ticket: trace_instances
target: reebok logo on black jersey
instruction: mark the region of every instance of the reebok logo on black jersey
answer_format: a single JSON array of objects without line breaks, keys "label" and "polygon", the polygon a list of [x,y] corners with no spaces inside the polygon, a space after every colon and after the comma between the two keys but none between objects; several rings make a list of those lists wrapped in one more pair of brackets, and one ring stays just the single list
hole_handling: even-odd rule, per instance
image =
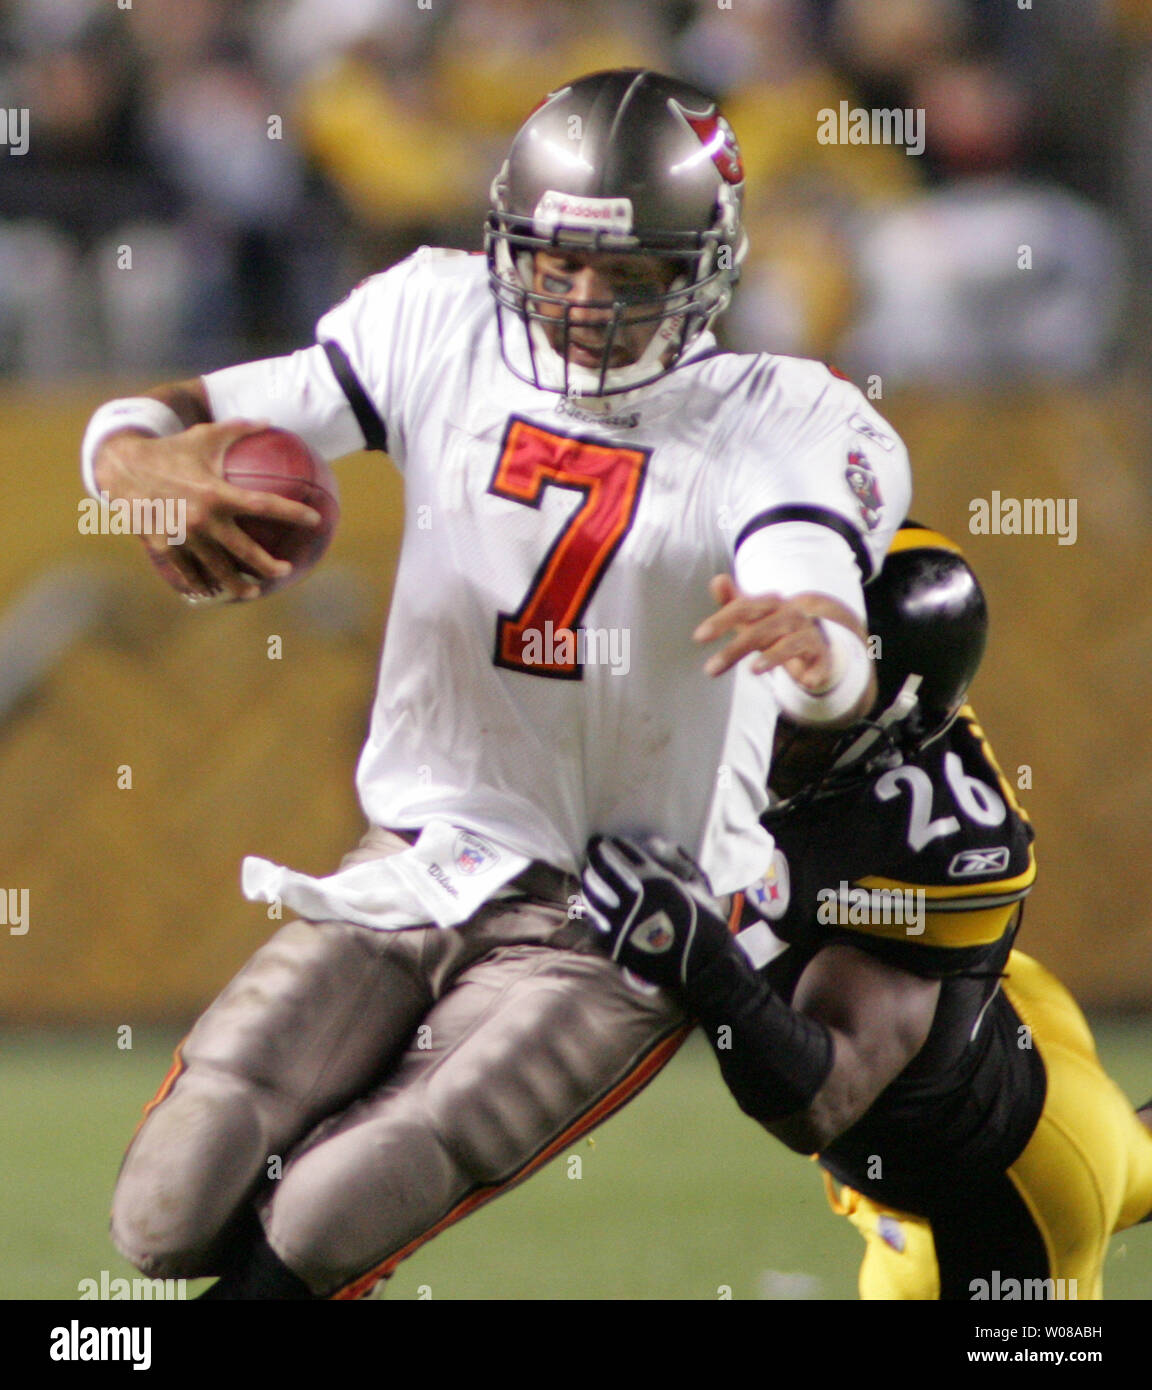
[{"label": "reebok logo on black jersey", "polygon": [[970,849],[962,851],[955,855],[948,866],[947,872],[950,878],[976,877],[1001,873],[1007,869],[1011,852],[1006,845],[987,849]]}]

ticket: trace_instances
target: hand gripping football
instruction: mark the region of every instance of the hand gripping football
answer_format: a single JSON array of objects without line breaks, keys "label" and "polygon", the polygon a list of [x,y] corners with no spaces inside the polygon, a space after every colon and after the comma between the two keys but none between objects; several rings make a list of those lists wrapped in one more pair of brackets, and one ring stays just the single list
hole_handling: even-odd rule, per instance
[{"label": "hand gripping football", "polygon": [[237,523],[273,557],[292,563],[292,573],[283,579],[261,579],[261,594],[268,595],[302,578],[318,563],[330,545],[339,517],[338,487],[331,469],[301,437],[280,428],[269,428],[239,438],[225,451],[224,470],[227,481],[248,490],[270,493],[309,505],[323,518],[317,527],[298,526],[262,517],[240,517]]}]

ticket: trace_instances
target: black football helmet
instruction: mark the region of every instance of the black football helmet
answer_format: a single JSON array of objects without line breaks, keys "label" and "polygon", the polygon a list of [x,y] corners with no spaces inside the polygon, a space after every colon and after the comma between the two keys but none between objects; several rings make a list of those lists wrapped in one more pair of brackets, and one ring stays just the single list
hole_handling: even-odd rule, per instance
[{"label": "black football helmet", "polygon": [[879,694],[867,718],[846,731],[809,738],[807,730],[792,730],[782,719],[769,783],[780,797],[791,798],[803,787],[812,792],[833,790],[872,772],[878,763],[914,754],[945,732],[963,704],[983,656],[987,639],[989,610],[979,582],[954,541],[915,522],[906,522],[894,537],[882,569],[865,589],[870,648],[875,664]]},{"label": "black football helmet", "polygon": [[[492,184],[486,246],[505,362],[516,375],[541,389],[595,397],[630,391],[664,376],[728,303],[747,247],[742,225],[743,165],[734,135],[712,99],[686,83],[646,70],[618,69],[581,78],[547,96],[516,135],[507,158]],[[657,256],[673,262],[674,276],[665,291],[585,307],[606,311],[607,329],[600,369],[568,362],[569,302],[564,296],[533,292],[533,261],[539,249]],[[609,365],[625,313],[630,324],[653,323],[656,331],[639,359],[626,365]]]}]

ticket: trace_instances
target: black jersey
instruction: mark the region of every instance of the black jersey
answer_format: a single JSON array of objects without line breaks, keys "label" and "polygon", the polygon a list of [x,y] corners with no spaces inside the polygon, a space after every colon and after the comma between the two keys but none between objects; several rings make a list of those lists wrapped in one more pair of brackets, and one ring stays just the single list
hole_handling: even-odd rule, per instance
[{"label": "black jersey", "polygon": [[866,780],[770,811],[764,818],[780,850],[774,880],[760,887],[764,914],[787,948],[764,968],[770,983],[789,1000],[807,962],[825,945],[843,941],[914,974],[941,979],[941,992],[932,1028],[922,1050],[857,1123],[820,1154],[820,1161],[837,1179],[887,1204],[927,1214],[956,1192],[959,1178],[969,1192],[981,1174],[1000,1174],[1017,1157],[1037,1123],[1046,1091],[1043,1062],[999,986],[1019,923],[1022,901],[1035,880],[1032,827],[999,768],[971,709],[965,707],[947,732],[913,757]]}]

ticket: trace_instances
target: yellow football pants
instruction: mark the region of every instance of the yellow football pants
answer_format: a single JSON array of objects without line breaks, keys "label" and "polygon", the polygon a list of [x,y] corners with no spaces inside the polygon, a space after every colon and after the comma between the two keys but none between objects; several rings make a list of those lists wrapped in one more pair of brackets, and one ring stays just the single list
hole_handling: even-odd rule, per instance
[{"label": "yellow football pants", "polygon": [[[1047,1070],[1047,1097],[1037,1128],[1006,1176],[1030,1220],[1032,1241],[1041,1241],[1047,1257],[1048,1290],[1010,1290],[994,1267],[981,1273],[989,1288],[959,1293],[942,1265],[931,1219],[883,1207],[869,1197],[826,1180],[833,1209],[847,1216],[862,1234],[867,1246],[859,1277],[860,1296],[867,1300],[935,1300],[950,1286],[954,1297],[1053,1297],[1096,1299],[1102,1298],[1102,1267],[1110,1235],[1152,1215],[1152,1133],[1136,1116],[1131,1103],[1103,1071],[1086,1020],[1070,994],[1048,971],[1022,952],[1011,953],[1002,988],[1024,1024],[1020,1044],[1037,1046]],[[977,1227],[983,1213],[976,1202],[965,1218]]]}]

